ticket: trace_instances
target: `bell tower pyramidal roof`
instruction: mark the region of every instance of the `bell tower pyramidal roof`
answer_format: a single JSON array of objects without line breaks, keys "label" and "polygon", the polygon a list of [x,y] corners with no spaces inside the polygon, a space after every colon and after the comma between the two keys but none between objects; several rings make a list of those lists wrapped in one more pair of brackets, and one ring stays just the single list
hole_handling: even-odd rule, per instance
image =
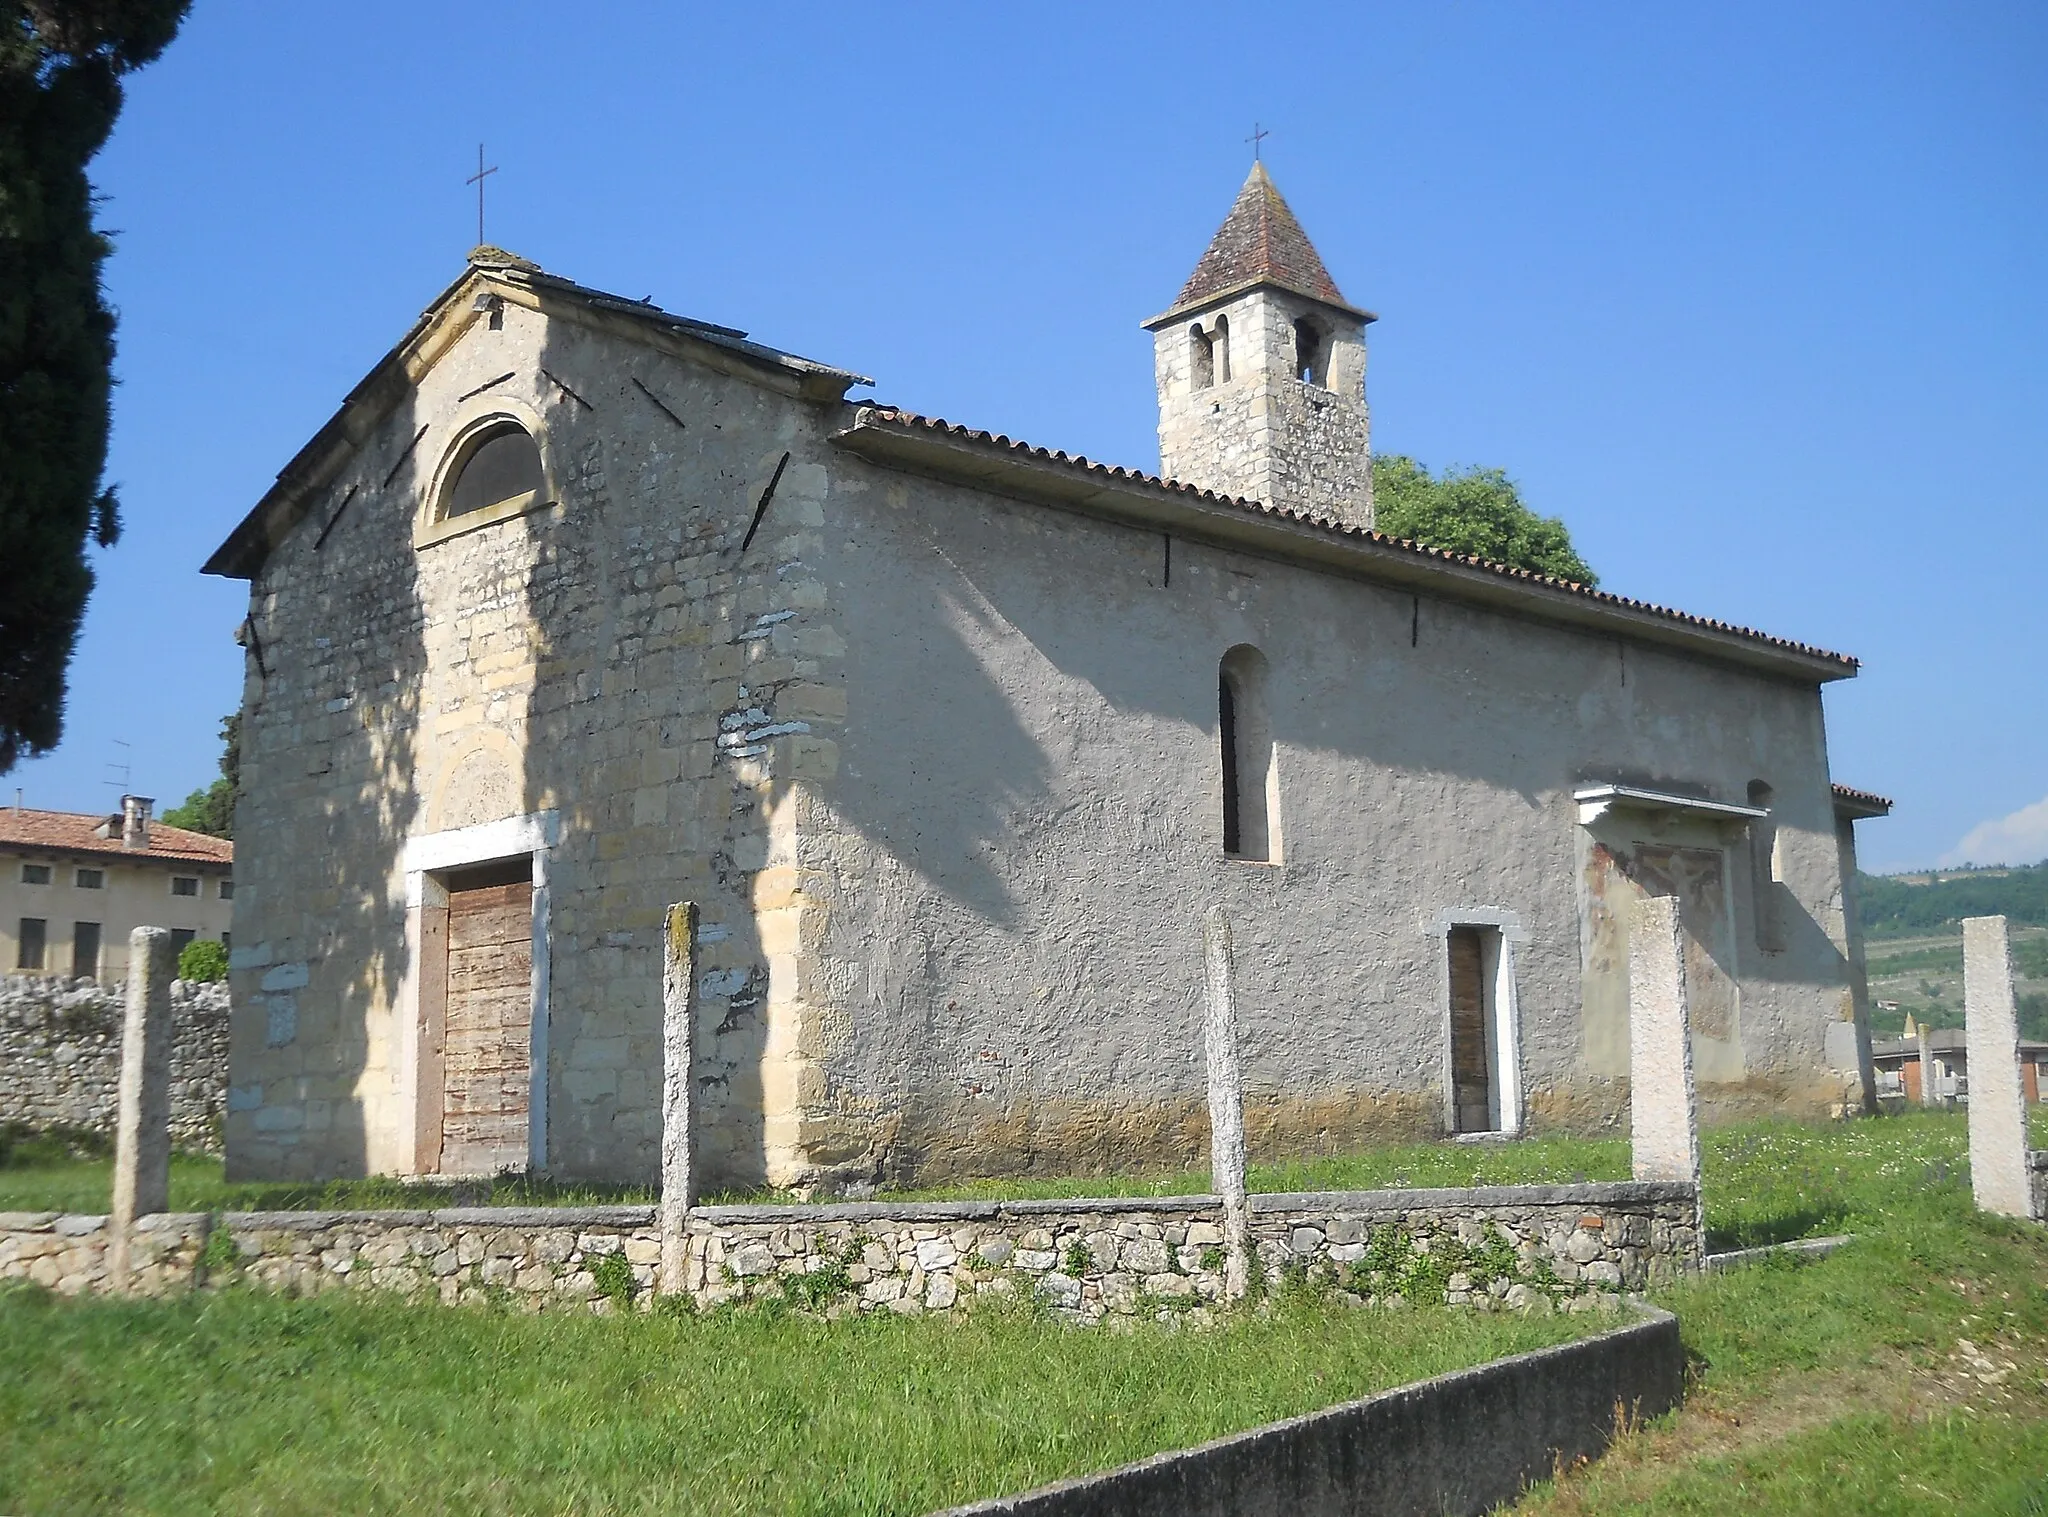
[{"label": "bell tower pyramidal roof", "polygon": [[1347,303],[1319,255],[1261,161],[1256,160],[1233,205],[1172,306],[1169,316],[1257,284],[1274,286],[1370,320],[1370,315]]},{"label": "bell tower pyramidal roof", "polygon": [[1153,335],[1162,473],[1170,478],[1326,521],[1369,528],[1373,521],[1369,410],[1365,399],[1366,326],[1376,318],[1348,303],[1262,163],[1256,159],[1228,215],[1169,310],[1142,323]]}]

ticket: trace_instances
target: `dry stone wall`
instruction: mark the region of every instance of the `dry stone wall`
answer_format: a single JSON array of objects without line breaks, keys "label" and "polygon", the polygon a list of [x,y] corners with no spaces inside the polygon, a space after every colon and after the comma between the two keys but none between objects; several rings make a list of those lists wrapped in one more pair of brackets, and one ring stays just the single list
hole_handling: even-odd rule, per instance
[{"label": "dry stone wall", "polygon": [[[1215,1196],[1145,1200],[705,1207],[689,1216],[685,1286],[699,1306],[781,1300],[834,1317],[874,1310],[910,1315],[956,1311],[978,1296],[1035,1296],[1073,1322],[1207,1312],[1223,1293],[1222,1212]],[[1683,1185],[1624,1183],[1469,1190],[1280,1195],[1254,1197],[1252,1228],[1257,1289],[1327,1291],[1354,1305],[1394,1308],[1441,1304],[1484,1310],[1586,1310],[1677,1277],[1698,1261],[1692,1192]],[[150,1294],[233,1279],[297,1293],[367,1286],[457,1303],[506,1300],[530,1309],[581,1307],[608,1310],[651,1301],[662,1246],[651,1206],[320,1213],[167,1214],[141,1220],[133,1247],[138,1289]],[[104,1289],[104,1218],[15,1213],[0,1215],[0,1279],[28,1279],[68,1294]]]},{"label": "dry stone wall", "polygon": [[[33,1128],[71,1127],[113,1136],[125,994],[123,986],[61,977],[9,976],[0,979],[0,1123],[21,1123]],[[221,1120],[228,1080],[229,995],[226,984],[172,982],[173,1027],[171,1133],[175,1146],[216,1153],[221,1147]]]}]

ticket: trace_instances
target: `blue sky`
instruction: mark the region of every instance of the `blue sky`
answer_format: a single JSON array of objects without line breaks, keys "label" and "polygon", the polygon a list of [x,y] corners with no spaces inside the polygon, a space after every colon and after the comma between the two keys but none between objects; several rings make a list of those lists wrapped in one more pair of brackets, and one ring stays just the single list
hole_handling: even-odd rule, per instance
[{"label": "blue sky", "polygon": [[1897,815],[1861,829],[1866,867],[2048,856],[2044,436],[2048,436],[2048,9],[2035,4],[1606,6],[1473,4],[881,7],[362,3],[344,9],[200,0],[181,40],[143,76],[93,174],[119,242],[108,280],[122,318],[113,458],[129,530],[109,553],[75,668],[65,744],[0,781],[36,806],[93,810],[117,795],[115,761],[166,805],[213,777],[217,719],[239,700],[241,584],[200,577],[197,565],[460,265],[475,236],[474,155],[489,144],[489,237],[559,272],[876,376],[880,398],[1118,463],[1157,463],[1148,339],[1136,323],[1166,306],[1233,199],[1261,121],[1269,166],[1350,300],[1376,311],[1368,385],[1378,449],[1509,470],[1538,509],[1562,516],[1608,588],[1860,655],[1865,673],[1827,696],[1836,779],[1896,797]]}]

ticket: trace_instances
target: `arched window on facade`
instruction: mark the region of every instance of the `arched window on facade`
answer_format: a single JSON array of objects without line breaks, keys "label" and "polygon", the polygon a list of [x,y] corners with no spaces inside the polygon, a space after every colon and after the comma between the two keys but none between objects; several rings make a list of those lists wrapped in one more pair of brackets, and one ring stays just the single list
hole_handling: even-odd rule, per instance
[{"label": "arched window on facade", "polygon": [[1296,355],[1295,377],[1302,382],[1318,386],[1327,386],[1327,349],[1316,323],[1302,317],[1294,323]]},{"label": "arched window on facade", "polygon": [[1279,862],[1278,780],[1267,692],[1267,663],[1261,652],[1248,645],[1238,645],[1226,654],[1219,668],[1219,742],[1222,771],[1224,853],[1230,857],[1258,862]]},{"label": "arched window on facade", "polygon": [[466,443],[467,455],[457,468],[445,494],[441,518],[451,519],[494,508],[510,507],[530,499],[545,489],[542,462],[537,443],[518,423],[506,419],[483,430]]},{"label": "arched window on facade", "polygon": [[1230,340],[1227,316],[1219,314],[1213,322],[1211,338],[1214,376],[1217,383],[1227,384],[1231,381]]},{"label": "arched window on facade", "polygon": [[[1767,952],[1782,951],[1784,944],[1783,911],[1781,900],[1783,871],[1780,858],[1775,816],[1751,819],[1749,830],[1750,859],[1757,945]],[[1759,778],[1748,785],[1747,795],[1749,806],[1769,811],[1774,799],[1773,787]]]}]

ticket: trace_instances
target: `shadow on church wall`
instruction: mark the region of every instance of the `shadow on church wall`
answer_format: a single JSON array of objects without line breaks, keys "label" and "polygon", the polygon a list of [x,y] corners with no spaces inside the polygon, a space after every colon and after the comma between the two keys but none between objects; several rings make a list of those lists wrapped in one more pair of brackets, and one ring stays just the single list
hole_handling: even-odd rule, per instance
[{"label": "shadow on church wall", "polygon": [[410,971],[398,861],[418,816],[415,782],[424,671],[424,615],[410,538],[424,461],[413,445],[422,427],[415,396],[387,416],[256,575],[245,643],[243,793],[238,805],[236,957],[248,965],[235,971],[227,1159],[231,1177],[327,1178],[396,1167],[402,1158],[372,1134],[395,1118],[399,991]]}]

